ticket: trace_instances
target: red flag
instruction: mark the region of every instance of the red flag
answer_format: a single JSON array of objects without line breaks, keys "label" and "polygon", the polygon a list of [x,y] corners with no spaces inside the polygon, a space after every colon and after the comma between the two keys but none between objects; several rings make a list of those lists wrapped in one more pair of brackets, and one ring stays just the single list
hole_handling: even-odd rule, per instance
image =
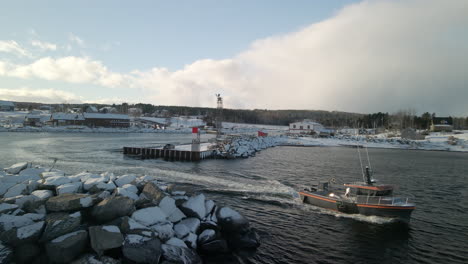
[{"label": "red flag", "polygon": [[258,136],[260,137],[264,137],[268,136],[268,134],[261,131],[258,131]]},{"label": "red flag", "polygon": [[198,133],[198,127],[192,127],[192,133]]}]

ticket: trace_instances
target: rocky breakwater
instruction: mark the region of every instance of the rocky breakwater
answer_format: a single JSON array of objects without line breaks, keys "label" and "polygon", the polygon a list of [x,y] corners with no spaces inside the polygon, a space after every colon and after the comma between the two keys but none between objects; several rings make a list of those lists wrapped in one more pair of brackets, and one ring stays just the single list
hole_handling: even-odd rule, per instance
[{"label": "rocky breakwater", "polygon": [[256,233],[249,225],[249,221],[235,210],[219,205],[200,194],[190,196],[184,191],[176,190],[175,186],[157,180],[151,176],[124,175],[116,176],[111,173],[96,174],[85,172],[67,177],[62,171],[33,167],[28,163],[18,163],[0,172],[0,263],[179,263],[194,263],[213,262],[217,263],[233,259],[245,250],[251,251],[259,246],[259,239]]},{"label": "rocky breakwater", "polygon": [[283,138],[281,137],[269,137],[247,136],[240,136],[226,139],[223,143],[220,144],[216,153],[218,157],[229,158],[247,158],[255,155],[255,153],[261,150],[279,145]]}]

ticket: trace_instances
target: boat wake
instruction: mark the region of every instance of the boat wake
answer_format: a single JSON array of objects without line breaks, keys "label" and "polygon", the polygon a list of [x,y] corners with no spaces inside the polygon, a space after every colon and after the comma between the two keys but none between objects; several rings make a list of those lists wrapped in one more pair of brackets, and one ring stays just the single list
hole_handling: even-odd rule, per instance
[{"label": "boat wake", "polygon": [[303,204],[302,209],[309,212],[312,212],[320,214],[329,215],[333,216],[337,218],[346,218],[368,223],[379,224],[390,224],[399,222],[396,219],[392,218],[383,217],[377,216],[369,216],[358,214],[348,214],[330,210],[308,204]]}]

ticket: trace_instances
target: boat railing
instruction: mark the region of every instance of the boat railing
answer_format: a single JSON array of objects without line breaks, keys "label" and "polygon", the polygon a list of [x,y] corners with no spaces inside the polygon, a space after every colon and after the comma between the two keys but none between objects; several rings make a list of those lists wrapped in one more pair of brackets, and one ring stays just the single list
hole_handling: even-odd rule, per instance
[{"label": "boat railing", "polygon": [[405,206],[413,204],[413,197],[404,197],[382,196],[375,196],[358,195],[356,198],[357,203],[361,204],[378,205],[384,205],[401,206]]}]

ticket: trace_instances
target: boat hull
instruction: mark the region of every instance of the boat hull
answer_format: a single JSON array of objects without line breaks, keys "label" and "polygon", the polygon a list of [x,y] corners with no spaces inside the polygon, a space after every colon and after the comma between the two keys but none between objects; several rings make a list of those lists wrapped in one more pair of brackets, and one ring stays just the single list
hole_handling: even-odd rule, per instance
[{"label": "boat hull", "polygon": [[358,204],[337,198],[330,197],[318,194],[311,193],[305,192],[299,192],[304,203],[310,204],[319,207],[331,210],[349,214],[360,214],[368,216],[376,216],[392,218],[402,222],[409,222],[412,211],[414,210],[414,206],[386,206],[380,205]]}]

